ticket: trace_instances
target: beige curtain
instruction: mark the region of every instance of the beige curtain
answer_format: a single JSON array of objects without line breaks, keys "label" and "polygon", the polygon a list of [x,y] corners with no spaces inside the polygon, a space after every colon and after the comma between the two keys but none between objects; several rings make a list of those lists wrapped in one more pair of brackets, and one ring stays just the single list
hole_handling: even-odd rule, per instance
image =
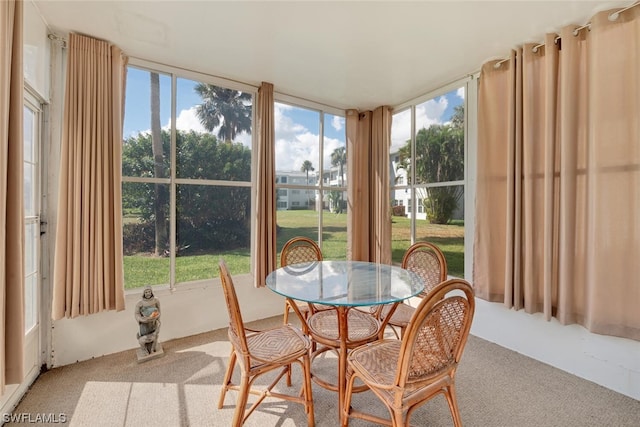
[{"label": "beige curtain", "polygon": [[592,18],[589,32],[585,28],[574,35],[575,26],[564,28],[559,35],[548,34],[543,47],[534,52],[534,45],[526,45],[513,52],[509,60],[498,65],[495,60],[482,67],[479,90],[478,171],[474,258],[474,284],[479,297],[533,313],[542,311],[547,319],[555,316],[562,324],[578,323],[597,333],[640,339],[640,285],[640,123],[640,7],[623,12],[613,23],[607,18],[613,11],[601,12]]},{"label": "beige curtain", "polygon": [[382,106],[373,111],[360,112],[353,110],[346,110],[347,163],[348,189],[348,209],[347,222],[348,236],[347,259],[359,261],[368,261],[391,264],[391,225],[389,171],[391,112],[389,108]]},{"label": "beige curtain", "polygon": [[68,55],[60,172],[60,177],[54,272],[52,318],[56,319],[91,314],[106,310],[124,310],[124,300],[121,199],[121,161],[123,106],[126,59],[120,49],[106,42],[71,33],[68,42]]},{"label": "beige curtain", "polygon": [[275,154],[274,150],[275,142],[274,117],[274,89],[272,84],[263,82],[258,91],[256,113],[257,122],[256,126],[258,141],[257,187],[255,207],[257,226],[256,225],[254,278],[256,287],[264,287],[264,280],[269,273],[275,269],[277,263],[275,190]]},{"label": "beige curtain", "polygon": [[23,166],[23,27],[23,2],[11,0],[0,2],[0,19],[2,38],[0,38],[0,219],[0,232],[2,236],[0,250],[0,396],[4,394],[6,384],[21,383],[24,375],[23,359],[24,337],[24,265],[23,261],[24,245]]}]

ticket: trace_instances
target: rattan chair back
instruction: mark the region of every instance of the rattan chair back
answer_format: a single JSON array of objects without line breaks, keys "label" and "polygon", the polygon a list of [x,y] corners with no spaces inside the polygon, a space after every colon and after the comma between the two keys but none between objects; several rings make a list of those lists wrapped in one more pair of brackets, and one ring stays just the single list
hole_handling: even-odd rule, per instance
[{"label": "rattan chair back", "polygon": [[282,249],[281,254],[280,263],[281,267],[297,263],[316,261],[322,261],[323,257],[320,249],[316,242],[306,237],[301,236],[297,236],[286,242]]},{"label": "rattan chair back", "polygon": [[221,259],[219,263],[220,277],[229,316],[229,326],[228,335],[231,343],[237,352],[241,355],[248,355],[249,353],[245,329],[234,285],[231,276],[224,260]]},{"label": "rattan chair back", "polygon": [[422,297],[426,296],[434,287],[447,279],[447,264],[443,253],[437,246],[429,242],[422,241],[414,244],[408,248],[403,257],[402,264],[402,268],[412,271],[419,275],[425,283],[425,290],[419,295]]},{"label": "rattan chair back", "polygon": [[[437,246],[429,242],[422,241],[414,244],[407,249],[403,257],[402,263],[402,267],[417,274],[424,282],[424,289],[418,296],[422,298],[428,295],[431,290],[439,284],[447,279],[447,264],[443,253]],[[416,309],[407,304],[400,304],[393,313],[388,322],[397,338],[404,335],[406,327]],[[379,317],[383,318],[387,318],[391,306],[385,306],[380,309]],[[401,332],[399,336],[395,328],[400,328]]]},{"label": "rattan chair back", "polygon": [[[432,289],[428,297],[423,299],[416,309],[403,338],[397,372],[397,385],[403,389],[410,385],[413,387],[422,382],[430,382],[435,373],[450,371],[452,376],[460,360],[470,329],[475,307],[472,287],[465,281],[461,279],[453,279],[444,282]],[[462,291],[453,295],[447,295],[457,290]]]},{"label": "rattan chair back", "polygon": [[[323,261],[322,252],[316,242],[309,238],[302,236],[297,236],[287,241],[281,250],[280,259],[281,268],[292,264],[317,261]],[[306,332],[306,326],[303,322],[308,318],[310,310],[311,312],[324,309],[322,305],[314,305],[310,303],[306,304],[287,300],[285,303],[284,316],[284,323],[288,323],[289,309],[292,309],[300,319]]]}]

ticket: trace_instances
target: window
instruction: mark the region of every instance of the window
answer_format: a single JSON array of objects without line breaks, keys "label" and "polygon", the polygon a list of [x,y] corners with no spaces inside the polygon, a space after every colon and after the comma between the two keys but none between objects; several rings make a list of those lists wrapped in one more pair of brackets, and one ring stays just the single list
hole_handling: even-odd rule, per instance
[{"label": "window", "polygon": [[343,117],[328,111],[323,107],[313,105],[305,106],[298,106],[278,101],[275,105],[275,155],[277,180],[276,184],[278,195],[283,190],[290,189],[287,199],[288,204],[283,203],[284,196],[278,196],[277,223],[281,231],[278,236],[277,246],[278,252],[287,240],[298,235],[306,236],[318,242],[322,250],[325,259],[346,259],[346,158],[346,140]]},{"label": "window", "polygon": [[128,70],[122,157],[123,171],[123,243],[125,255],[125,288],[134,288],[146,285],[174,284],[216,277],[216,261],[223,253],[235,274],[250,272],[251,149],[253,93],[212,84],[206,75],[200,80],[187,79],[174,72],[163,72],[130,66]]},{"label": "window", "polygon": [[462,82],[451,89],[411,102],[404,108],[398,108],[392,119],[391,150],[392,166],[390,170],[392,200],[398,200],[399,205],[406,199],[407,213],[406,218],[394,217],[392,233],[393,262],[400,263],[402,255],[412,242],[426,240],[438,245],[444,251],[447,258],[449,274],[464,278],[464,231],[465,147],[465,101],[466,83]]}]

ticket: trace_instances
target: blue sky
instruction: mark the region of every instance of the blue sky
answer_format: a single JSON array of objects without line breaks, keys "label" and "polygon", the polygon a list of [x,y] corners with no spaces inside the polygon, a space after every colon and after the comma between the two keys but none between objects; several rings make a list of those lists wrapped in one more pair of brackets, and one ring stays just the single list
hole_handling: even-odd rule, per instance
[{"label": "blue sky", "polygon": [[[416,106],[416,132],[424,127],[428,127],[434,124],[443,124],[451,121],[455,107],[464,103],[464,88],[460,88],[449,92],[443,95],[431,99]],[[404,145],[411,135],[411,120],[410,109],[396,113],[393,117],[391,135],[391,153],[397,151],[400,147]]]},{"label": "blue sky", "polygon": [[[275,110],[276,150],[276,171],[299,171],[304,160],[310,160],[317,170],[319,163],[319,114],[313,111],[277,103]],[[149,72],[129,67],[126,92],[124,129],[123,133],[125,138],[150,129],[150,99]],[[464,98],[463,90],[456,90],[430,100],[417,106],[416,111],[416,119],[417,129],[433,124],[449,122],[455,106],[461,104]],[[176,125],[178,129],[187,130],[204,131],[195,113],[195,107],[202,102],[200,97],[194,90],[195,81],[177,78],[176,111]],[[330,154],[337,148],[345,145],[344,118],[325,114],[324,133],[324,160],[325,170],[330,164]],[[392,152],[396,150],[410,137],[410,116],[408,110],[394,115],[392,130]],[[160,98],[161,124],[165,129],[170,126],[171,76],[160,74]],[[250,147],[251,136],[247,134],[240,134],[236,140]]]}]

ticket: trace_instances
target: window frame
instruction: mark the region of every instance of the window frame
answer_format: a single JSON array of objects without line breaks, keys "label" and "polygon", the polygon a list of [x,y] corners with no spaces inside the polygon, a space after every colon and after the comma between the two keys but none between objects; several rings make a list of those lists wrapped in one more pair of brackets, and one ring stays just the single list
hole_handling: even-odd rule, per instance
[{"label": "window frame", "polygon": [[[314,195],[318,194],[322,195],[321,200],[326,192],[338,190],[347,194],[348,182],[345,177],[344,186],[325,186],[323,174],[324,170],[324,146],[325,134],[324,130],[325,122],[325,114],[346,118],[345,110],[340,109],[319,103],[276,92],[274,95],[274,103],[282,104],[296,108],[306,109],[318,113],[319,129],[319,139],[319,164],[318,169],[321,175],[315,185],[307,185],[293,184],[287,181],[286,176],[284,182],[275,181],[276,194],[280,190],[297,190],[312,191]],[[323,223],[324,209],[320,209],[318,213],[317,236],[316,241],[321,249],[323,246]],[[287,205],[287,209],[295,205],[292,203]],[[345,151],[347,147],[345,130]],[[278,170],[275,174],[278,175]]]},{"label": "window frame", "polygon": [[[252,154],[256,153],[257,140],[253,126],[256,120],[256,109],[257,87],[210,75],[135,58],[130,58],[127,67],[150,72],[155,72],[169,76],[171,80],[170,97],[170,169],[170,176],[166,178],[148,177],[135,177],[122,175],[121,183],[169,184],[169,282],[151,285],[160,288],[166,287],[173,290],[179,285],[197,282],[211,278],[192,281],[176,282],[177,226],[177,201],[176,194],[178,185],[193,185],[239,187],[250,188],[251,200],[255,200],[256,188],[256,172],[257,158]],[[232,181],[185,178],[179,178],[175,175],[177,170],[176,135],[177,109],[177,79],[186,79],[198,82],[240,91],[251,94],[252,98],[251,167],[251,181]],[[255,220],[251,222],[249,252],[250,250],[250,269],[253,268],[254,258]],[[138,288],[125,290],[127,292],[139,292]]]},{"label": "window frame", "polygon": [[[416,158],[416,107],[427,101],[437,98],[461,87],[465,87],[465,97],[463,102],[465,115],[464,134],[464,178],[460,180],[425,184],[415,184],[415,168],[411,168],[411,177],[402,185],[391,182],[390,191],[392,200],[396,190],[408,190],[411,194],[411,219],[410,244],[416,243],[416,235],[417,203],[418,197],[416,188],[423,188],[443,186],[462,185],[464,189],[464,277],[472,277],[473,265],[473,241],[475,232],[473,221],[475,214],[475,184],[477,149],[477,97],[479,72],[454,81],[443,86],[393,107],[393,115],[409,110],[411,121],[410,129],[411,147],[411,157]],[[397,155],[393,161],[398,161]]]}]

